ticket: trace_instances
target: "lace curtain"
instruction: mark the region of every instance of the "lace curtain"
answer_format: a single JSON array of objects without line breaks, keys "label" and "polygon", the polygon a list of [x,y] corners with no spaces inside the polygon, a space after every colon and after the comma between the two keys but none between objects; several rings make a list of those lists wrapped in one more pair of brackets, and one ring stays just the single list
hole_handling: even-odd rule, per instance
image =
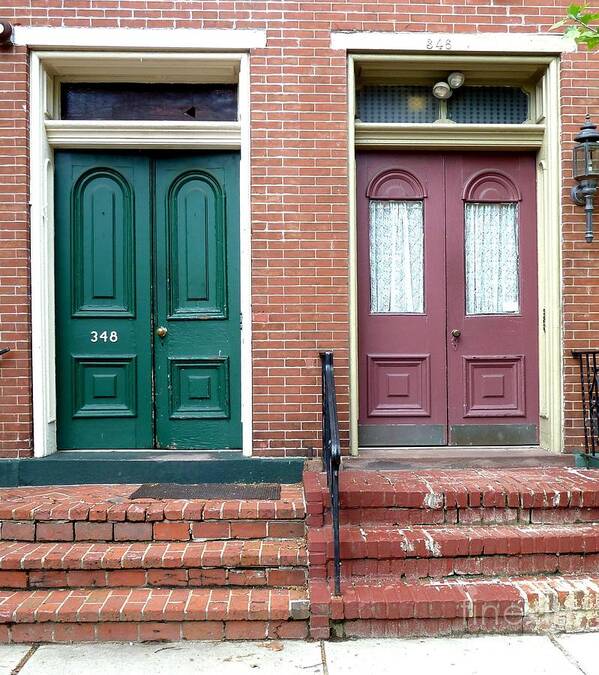
[{"label": "lace curtain", "polygon": [[519,244],[517,203],[467,203],[465,207],[465,249],[466,271],[466,312],[470,315],[515,313],[519,311]]},{"label": "lace curtain", "polygon": [[423,249],[424,245],[423,206],[422,201],[401,201],[371,200],[369,205],[370,233],[371,312],[376,313],[424,313],[424,304]]}]

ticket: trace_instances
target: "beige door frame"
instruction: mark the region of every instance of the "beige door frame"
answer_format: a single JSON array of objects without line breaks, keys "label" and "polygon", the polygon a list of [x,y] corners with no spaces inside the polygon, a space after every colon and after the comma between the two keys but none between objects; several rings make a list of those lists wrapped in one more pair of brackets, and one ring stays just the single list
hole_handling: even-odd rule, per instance
[{"label": "beige door frame", "polygon": [[[531,56],[530,52],[508,55],[433,54],[428,59],[444,64],[449,73],[458,64],[468,62],[485,67],[485,62],[496,65],[503,61],[505,69],[529,68],[537,64],[542,73],[535,86],[532,98],[533,118],[525,125],[454,125],[441,124],[417,125],[372,125],[355,123],[355,104],[356,70],[362,61],[392,62],[394,68],[413,69],[416,61],[421,68],[427,61],[427,55],[410,53],[377,54],[372,48],[348,55],[348,88],[350,231],[350,447],[352,454],[358,454],[358,347],[356,198],[356,149],[362,147],[402,147],[472,149],[536,149],[537,155],[538,273],[539,307],[540,447],[556,452],[563,452],[563,411],[561,259],[561,147],[559,53]],[[566,43],[554,41],[552,49],[556,52],[560,46],[565,49]]]}]

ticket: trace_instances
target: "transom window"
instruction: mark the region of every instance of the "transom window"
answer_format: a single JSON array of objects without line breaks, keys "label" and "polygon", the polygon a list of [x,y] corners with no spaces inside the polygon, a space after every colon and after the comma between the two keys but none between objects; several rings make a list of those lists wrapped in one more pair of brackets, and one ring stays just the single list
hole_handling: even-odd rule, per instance
[{"label": "transom window", "polygon": [[523,124],[529,120],[529,96],[522,88],[511,86],[463,86],[453,91],[452,96],[444,101],[434,98],[431,85],[367,85],[357,90],[357,119],[365,123],[429,123],[441,121],[469,124]]},{"label": "transom window", "polygon": [[151,83],[66,83],[61,84],[61,120],[137,120],[160,121],[237,121],[237,84],[193,84],[177,83],[173,84]]}]

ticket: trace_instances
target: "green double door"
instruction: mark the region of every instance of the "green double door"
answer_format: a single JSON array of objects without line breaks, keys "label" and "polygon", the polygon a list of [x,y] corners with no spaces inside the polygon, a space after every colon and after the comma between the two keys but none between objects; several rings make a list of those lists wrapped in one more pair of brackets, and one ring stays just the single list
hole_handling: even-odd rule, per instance
[{"label": "green double door", "polygon": [[239,248],[239,155],[233,152],[190,155],[110,154],[59,151],[56,156],[55,199],[56,223],[55,257],[56,301],[57,426],[59,448],[192,448],[213,449],[241,447]]}]

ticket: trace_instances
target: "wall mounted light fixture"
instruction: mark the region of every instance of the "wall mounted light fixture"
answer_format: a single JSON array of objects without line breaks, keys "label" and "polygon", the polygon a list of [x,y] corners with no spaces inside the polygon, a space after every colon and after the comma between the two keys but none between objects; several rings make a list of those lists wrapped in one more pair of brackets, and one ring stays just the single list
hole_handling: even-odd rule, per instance
[{"label": "wall mounted light fixture", "polygon": [[465,76],[463,72],[458,71],[454,71],[447,76],[447,81],[451,89],[456,89],[462,86],[465,80]]},{"label": "wall mounted light fixture", "polygon": [[11,23],[3,20],[4,21],[0,21],[0,47],[8,46],[12,44],[13,27]]},{"label": "wall mounted light fixture", "polygon": [[452,90],[448,83],[444,81],[440,81],[433,85],[432,93],[434,97],[443,100],[450,98],[452,94]]},{"label": "wall mounted light fixture", "polygon": [[446,81],[440,81],[434,84],[432,91],[434,97],[443,100],[449,99],[453,95],[453,90],[461,87],[465,80],[464,72],[456,71],[449,74]]},{"label": "wall mounted light fixture", "polygon": [[577,184],[572,188],[571,195],[572,199],[577,205],[584,206],[585,214],[585,241],[591,243],[594,237],[593,226],[594,196],[598,189],[599,173],[599,133],[596,126],[592,123],[589,115],[587,114],[583,126],[575,138],[576,144],[573,150],[573,174]]}]

